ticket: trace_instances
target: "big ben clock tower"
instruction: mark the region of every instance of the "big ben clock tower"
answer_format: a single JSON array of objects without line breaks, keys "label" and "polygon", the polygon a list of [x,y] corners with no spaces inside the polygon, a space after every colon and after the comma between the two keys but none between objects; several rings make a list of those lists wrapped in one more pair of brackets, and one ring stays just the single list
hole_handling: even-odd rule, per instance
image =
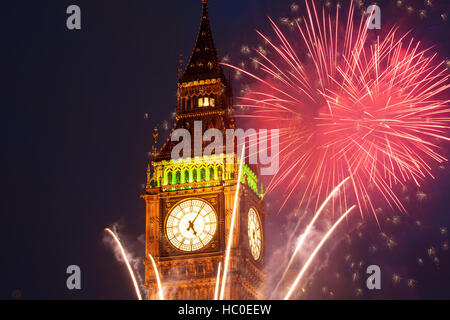
[{"label": "big ben clock tower", "polygon": [[[158,299],[158,291],[155,274],[149,254],[153,256],[161,276],[165,299],[213,299],[219,263],[223,264],[230,227],[238,176],[239,165],[235,150],[230,154],[223,148],[209,156],[195,156],[172,160],[171,154],[175,144],[171,138],[176,129],[188,130],[192,136],[199,133],[194,123],[201,123],[201,134],[212,128],[220,130],[225,138],[225,130],[236,128],[232,112],[232,90],[223,73],[213,41],[208,13],[208,0],[202,0],[203,4],[200,28],[195,46],[189,61],[179,78],[177,101],[176,120],[170,136],[161,149],[154,147],[152,161],[148,168],[146,191],[142,196],[146,204],[145,282],[149,299]],[[266,298],[264,269],[265,259],[265,211],[261,184],[254,168],[244,164],[242,171],[241,185],[234,229],[225,295],[224,299],[262,299]]]}]

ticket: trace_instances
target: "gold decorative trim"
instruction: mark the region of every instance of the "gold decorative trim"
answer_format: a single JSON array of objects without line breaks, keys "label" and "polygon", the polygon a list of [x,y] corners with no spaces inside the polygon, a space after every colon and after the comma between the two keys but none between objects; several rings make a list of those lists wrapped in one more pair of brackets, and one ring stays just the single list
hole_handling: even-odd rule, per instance
[{"label": "gold decorative trim", "polygon": [[212,78],[214,79],[210,79],[195,81],[193,81],[181,83],[178,84],[179,87],[185,87],[200,86],[212,84],[221,83],[221,79],[219,78]]},{"label": "gold decorative trim", "polygon": [[194,118],[204,116],[219,115],[223,115],[225,114],[225,110],[212,110],[214,111],[202,112],[197,112],[182,114],[177,115],[176,118],[177,120],[189,118]]}]

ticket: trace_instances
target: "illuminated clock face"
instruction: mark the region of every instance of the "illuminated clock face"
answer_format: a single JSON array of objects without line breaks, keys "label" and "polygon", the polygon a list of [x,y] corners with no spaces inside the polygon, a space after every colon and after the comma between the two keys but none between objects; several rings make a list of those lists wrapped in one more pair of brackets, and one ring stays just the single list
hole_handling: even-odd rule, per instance
[{"label": "illuminated clock face", "polygon": [[190,252],[199,250],[208,245],[215,235],[217,228],[217,217],[212,207],[204,201],[192,199],[184,201],[176,205],[171,211],[166,219],[165,228],[167,237],[170,243],[176,248],[182,251]]},{"label": "illuminated clock face", "polygon": [[261,255],[262,241],[262,232],[260,220],[258,214],[252,207],[248,213],[248,234],[250,249],[252,255],[254,260],[258,260]]}]

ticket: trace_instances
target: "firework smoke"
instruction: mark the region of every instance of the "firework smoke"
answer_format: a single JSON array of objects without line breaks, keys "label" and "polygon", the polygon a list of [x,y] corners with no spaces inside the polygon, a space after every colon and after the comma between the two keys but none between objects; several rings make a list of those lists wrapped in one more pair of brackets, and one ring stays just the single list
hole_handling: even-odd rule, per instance
[{"label": "firework smoke", "polygon": [[338,192],[339,192],[340,187],[344,185],[348,180],[350,178],[346,178],[338,185],[337,185],[326,199],[318,210],[315,214],[313,218],[310,222],[301,236],[293,253],[279,281],[276,286],[274,291],[276,292],[279,286],[283,280],[286,275],[298,252],[302,246],[305,239],[309,234],[311,231],[311,229],[316,221],[319,217],[327,204],[334,195]]},{"label": "firework smoke", "polygon": [[344,213],[328,231],[319,243],[305,263],[303,267],[294,281],[288,292],[284,298],[284,300],[288,300],[302,278],[304,274],[308,269],[315,257],[317,253],[328,239],[333,232],[342,221],[356,206],[354,205]]},{"label": "firework smoke", "polygon": [[118,237],[111,229],[107,228],[105,228],[105,232],[106,232],[112,236],[115,242],[120,250],[122,257],[125,262],[131,278],[134,286],[137,297],[140,301],[142,298],[138,283],[137,283],[135,275],[127,257],[127,255]]}]

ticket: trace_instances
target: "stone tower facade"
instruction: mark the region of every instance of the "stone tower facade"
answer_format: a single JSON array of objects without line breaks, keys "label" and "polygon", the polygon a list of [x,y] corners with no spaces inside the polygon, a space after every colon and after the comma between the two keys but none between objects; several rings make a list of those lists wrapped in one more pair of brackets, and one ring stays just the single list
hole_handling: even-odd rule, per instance
[{"label": "stone tower facade", "polygon": [[[225,130],[236,128],[232,110],[232,90],[223,72],[212,36],[208,11],[208,0],[203,0],[201,21],[196,43],[189,61],[184,70],[180,71],[177,100],[176,121],[169,137],[161,148],[154,147],[152,161],[148,166],[146,192],[142,196],[146,204],[145,282],[149,299],[159,299],[155,272],[149,254],[154,256],[164,290],[165,299],[214,299],[219,262],[223,265],[236,191],[239,166],[236,152],[226,154],[226,150],[217,150],[210,156],[196,155],[193,149],[190,157],[172,160],[171,153],[178,141],[172,142],[172,135],[176,129],[186,129],[194,138],[194,122],[201,123],[200,135],[210,128],[220,129],[225,137]],[[262,299],[266,298],[264,268],[265,258],[264,233],[266,213],[263,200],[262,185],[253,167],[243,165],[240,190],[225,294],[224,299]]]}]

